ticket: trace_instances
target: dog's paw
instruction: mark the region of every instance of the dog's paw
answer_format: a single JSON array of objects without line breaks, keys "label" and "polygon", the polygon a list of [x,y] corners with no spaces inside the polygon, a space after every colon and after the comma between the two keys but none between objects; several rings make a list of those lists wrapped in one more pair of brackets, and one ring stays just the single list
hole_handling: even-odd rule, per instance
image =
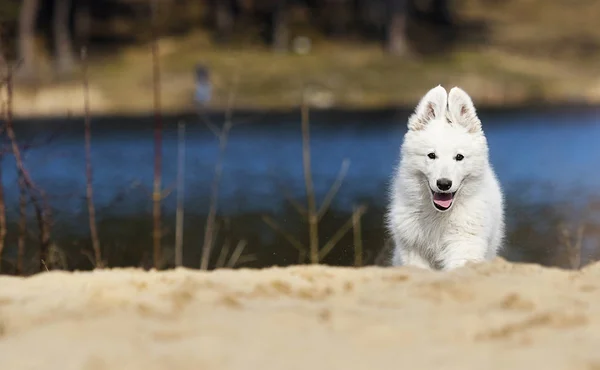
[{"label": "dog's paw", "polygon": [[443,264],[443,270],[448,271],[463,267],[467,265],[475,264],[479,264],[485,261],[482,259],[469,259],[465,258],[463,259],[455,259],[447,261]]}]

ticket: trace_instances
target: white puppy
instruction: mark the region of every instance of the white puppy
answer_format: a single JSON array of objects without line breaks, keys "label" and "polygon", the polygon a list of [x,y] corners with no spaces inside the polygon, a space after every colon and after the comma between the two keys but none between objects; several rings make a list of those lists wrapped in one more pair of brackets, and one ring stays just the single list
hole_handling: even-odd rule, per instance
[{"label": "white puppy", "polygon": [[408,121],[408,129],[401,147],[401,160],[395,174],[391,191],[391,202],[387,215],[387,225],[395,243],[392,265],[410,265],[424,268],[449,270],[463,265],[468,262],[478,262],[493,259],[500,249],[504,238],[504,201],[499,183],[489,161],[487,141],[471,98],[460,88],[454,87],[448,94],[442,86],[436,86],[425,95]]}]

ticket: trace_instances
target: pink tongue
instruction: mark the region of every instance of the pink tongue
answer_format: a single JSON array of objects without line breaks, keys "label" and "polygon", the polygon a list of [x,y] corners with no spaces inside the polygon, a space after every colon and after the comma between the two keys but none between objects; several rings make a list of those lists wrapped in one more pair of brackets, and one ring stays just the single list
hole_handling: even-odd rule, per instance
[{"label": "pink tongue", "polygon": [[433,202],[441,207],[446,208],[450,207],[451,204],[453,199],[452,194],[448,193],[434,193],[433,196]]}]

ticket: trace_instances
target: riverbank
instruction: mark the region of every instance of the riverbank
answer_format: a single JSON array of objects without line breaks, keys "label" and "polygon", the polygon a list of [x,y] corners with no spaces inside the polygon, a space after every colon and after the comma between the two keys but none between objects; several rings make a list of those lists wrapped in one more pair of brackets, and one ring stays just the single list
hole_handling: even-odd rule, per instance
[{"label": "riverbank", "polygon": [[0,277],[0,367],[13,370],[36,369],[211,369],[329,369],[333,367],[348,369],[394,369],[399,365],[424,369],[529,369],[536,366],[551,369],[600,369],[600,359],[596,350],[600,329],[599,295],[600,285],[600,264],[590,265],[580,271],[569,271],[524,264],[512,264],[498,259],[492,263],[466,267],[449,273],[433,272],[407,268],[341,268],[321,266],[299,266],[258,270],[216,270],[209,273],[182,269],[160,272],[125,269],[73,273],[61,272],[42,273],[29,278]]},{"label": "riverbank", "polygon": [[[243,32],[238,32],[239,41],[229,47],[216,45],[209,31],[200,27],[189,33],[164,34],[159,43],[161,74],[161,107],[166,114],[193,111],[194,67],[200,63],[208,68],[213,87],[213,95],[207,110],[225,111],[233,100],[236,109],[262,111],[298,109],[303,86],[307,87],[309,102],[317,108],[344,110],[412,109],[427,90],[439,83],[447,87],[461,86],[472,96],[477,106],[504,108],[508,106],[600,104],[600,29],[597,24],[600,3],[594,0],[564,1],[508,1],[468,0],[451,4],[457,25],[466,27],[456,44],[436,46],[437,39],[417,25],[407,26],[421,37],[413,40],[417,49],[445,50],[436,55],[420,56],[414,53],[404,58],[395,58],[385,54],[379,42],[328,38],[312,29],[293,29],[293,36],[311,36],[312,47],[307,54],[275,53]],[[90,45],[89,64],[91,105],[93,115],[136,115],[152,113],[154,104],[151,46],[141,34],[147,35],[148,25],[141,19],[128,33],[109,22],[97,26],[108,35],[118,34],[133,42],[110,46]],[[35,87],[18,84],[15,90],[15,114],[19,117],[80,115],[83,111],[83,95],[80,75],[66,81],[55,79],[50,52],[45,51],[38,56],[40,82]],[[176,12],[166,18],[166,25],[190,22],[187,16],[199,10],[195,7],[178,17]],[[471,29],[465,25],[480,25]]]},{"label": "riverbank", "polygon": [[[220,111],[228,109],[232,101],[236,110],[275,111],[296,109],[301,101],[302,86],[306,86],[310,104],[316,108],[341,110],[346,109],[373,110],[413,107],[427,90],[439,83],[449,88],[458,84],[470,93],[477,105],[500,108],[505,106],[595,104],[600,103],[600,77],[583,64],[514,55],[491,47],[459,51],[444,56],[404,60],[385,55],[377,44],[317,44],[310,55],[274,54],[268,49],[226,50],[213,47],[204,34],[161,40],[161,105],[163,113],[174,114],[193,110],[194,66],[199,63],[209,67],[214,94],[206,109]],[[91,112],[95,115],[130,115],[147,114],[154,109],[152,70],[150,47],[146,45],[127,48],[115,56],[92,55],[89,63]],[[60,117],[83,114],[83,90],[80,76],[69,81],[57,82],[50,77],[35,87],[19,84],[15,85],[14,110],[16,117]]]}]

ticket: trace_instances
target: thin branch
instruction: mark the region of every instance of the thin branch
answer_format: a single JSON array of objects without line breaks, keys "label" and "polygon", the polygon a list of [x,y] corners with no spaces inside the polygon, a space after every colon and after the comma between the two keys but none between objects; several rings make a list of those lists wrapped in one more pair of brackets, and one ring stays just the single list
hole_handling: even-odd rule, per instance
[{"label": "thin branch", "polygon": [[279,233],[295,248],[301,253],[306,254],[306,247],[297,239],[292,235],[284,230],[270,217],[265,215],[266,216],[262,216],[263,221],[270,227],[275,231]]},{"label": "thin branch", "polygon": [[230,245],[229,238],[226,237],[226,239],[220,252],[216,263],[216,268],[221,268],[225,266],[227,258],[227,255],[229,252]]},{"label": "thin branch", "polygon": [[249,254],[241,256],[240,257],[235,264],[235,266],[239,266],[244,264],[246,263],[253,262],[258,260],[257,256],[253,254]]},{"label": "thin branch", "polygon": [[307,254],[305,250],[301,250],[303,251],[299,251],[298,256],[298,264],[303,264],[306,260]]},{"label": "thin branch", "polygon": [[157,0],[150,0],[151,12],[152,52],[154,111],[155,117],[154,162],[153,201],[153,260],[155,269],[159,269],[162,259],[161,255],[162,251],[161,241],[162,237],[161,214],[161,202],[163,198],[162,187],[161,183],[162,177],[162,137],[163,125],[161,111],[161,96],[160,73],[157,24],[157,8],[158,4]]},{"label": "thin branch", "polygon": [[[4,161],[4,155],[0,155],[0,273],[2,268],[3,253],[5,245],[7,230],[6,208],[4,192],[3,176],[2,165]],[[3,101],[3,103],[3,109],[5,106]],[[4,108],[2,113],[6,110]]]},{"label": "thin branch", "polygon": [[203,115],[199,114],[201,119],[203,120],[205,124],[213,133],[218,139],[220,139],[222,134],[221,130],[207,117],[206,117]]},{"label": "thin branch", "polygon": [[20,173],[18,176],[19,194],[19,224],[18,222],[19,230],[17,244],[17,255],[16,274],[19,276],[23,274],[24,270],[23,262],[25,253],[25,246],[27,231],[27,189],[23,177]]},{"label": "thin branch", "polygon": [[168,186],[163,189],[160,195],[161,199],[163,200],[165,199],[173,193],[177,188],[177,180],[175,180]]},{"label": "thin branch", "polygon": [[359,213],[357,208],[355,206],[352,216],[353,216],[353,227],[354,250],[355,258],[354,265],[358,267],[363,265],[363,250],[362,239],[361,218],[362,214]]},{"label": "thin branch", "polygon": [[215,169],[215,173],[212,185],[209,210],[205,228],[204,240],[200,265],[200,269],[207,270],[211,251],[213,247],[212,241],[213,239],[213,226],[215,222],[216,215],[218,208],[218,202],[220,181],[222,174],[225,155],[225,150],[227,145],[229,133],[232,127],[233,110],[239,81],[239,73],[234,76],[234,85],[230,92],[228,100],[227,109],[225,113],[225,123],[219,139],[219,153]]},{"label": "thin branch", "polygon": [[91,253],[87,250],[81,250],[80,253],[88,259],[90,263],[94,268],[97,267],[96,259],[92,253]]},{"label": "thin branch", "polygon": [[246,240],[240,240],[236,246],[227,264],[228,269],[229,268],[233,268],[238,262],[243,252],[243,251],[247,244]]},{"label": "thin branch", "polygon": [[178,128],[178,156],[177,169],[178,167],[177,176],[177,198],[176,221],[175,246],[175,266],[183,266],[183,233],[184,211],[184,201],[185,159],[185,124],[180,121]]},{"label": "thin branch", "polygon": [[312,176],[311,164],[310,141],[309,108],[306,99],[306,92],[304,92],[303,96],[301,112],[302,134],[302,143],[303,165],[307,202],[309,230],[309,243],[310,259],[311,263],[315,264],[319,263],[319,246],[318,223],[318,218],[316,200]]},{"label": "thin branch", "polygon": [[565,244],[567,248],[567,255],[569,262],[570,267],[573,269],[579,269],[581,265],[581,254],[582,244],[584,229],[584,225],[580,225],[577,230],[574,243],[571,239],[571,234],[565,225],[561,225],[560,230]]},{"label": "thin branch", "polygon": [[350,162],[347,158],[342,163],[336,179],[330,188],[324,199],[324,200],[318,212],[318,217],[320,221],[324,215],[328,210],[331,204],[343,182],[349,168]]},{"label": "thin branch", "polygon": [[308,210],[301,204],[295,200],[293,198],[290,194],[288,190],[283,186],[280,186],[280,189],[286,199],[295,209],[301,216],[308,217]]},{"label": "thin branch", "polygon": [[361,217],[366,211],[366,206],[360,206],[353,212],[353,216],[332,236],[319,252],[319,259],[321,260],[325,258],[331,251],[341,239],[352,227],[354,218],[357,217]]},{"label": "thin branch", "polygon": [[95,207],[93,197],[93,172],[91,160],[91,126],[90,107],[89,88],[87,58],[87,52],[86,48],[82,48],[81,53],[83,72],[84,101],[85,119],[85,150],[86,172],[86,194],[89,220],[90,234],[92,241],[92,247],[94,252],[95,266],[97,268],[103,268],[104,265],[101,253],[101,249],[97,227]]},{"label": "thin branch", "polygon": [[[13,72],[9,65],[8,72],[7,92],[8,98],[7,105],[6,132],[11,144],[12,151],[15,158],[18,174],[22,179],[29,193],[30,200],[33,204],[40,231],[39,235],[40,241],[40,271],[47,267],[44,261],[48,259],[49,255],[50,241],[50,208],[48,204],[46,195],[44,191],[36,186],[24,165],[21,152],[15,132],[12,125],[12,109],[13,87]],[[35,194],[38,193],[42,200],[44,206],[41,206]]]},{"label": "thin branch", "polygon": [[4,197],[4,187],[2,183],[3,182],[2,175],[1,167],[3,156],[0,156],[0,273],[1,271],[3,251],[4,250],[7,231],[6,213],[6,209]]}]

